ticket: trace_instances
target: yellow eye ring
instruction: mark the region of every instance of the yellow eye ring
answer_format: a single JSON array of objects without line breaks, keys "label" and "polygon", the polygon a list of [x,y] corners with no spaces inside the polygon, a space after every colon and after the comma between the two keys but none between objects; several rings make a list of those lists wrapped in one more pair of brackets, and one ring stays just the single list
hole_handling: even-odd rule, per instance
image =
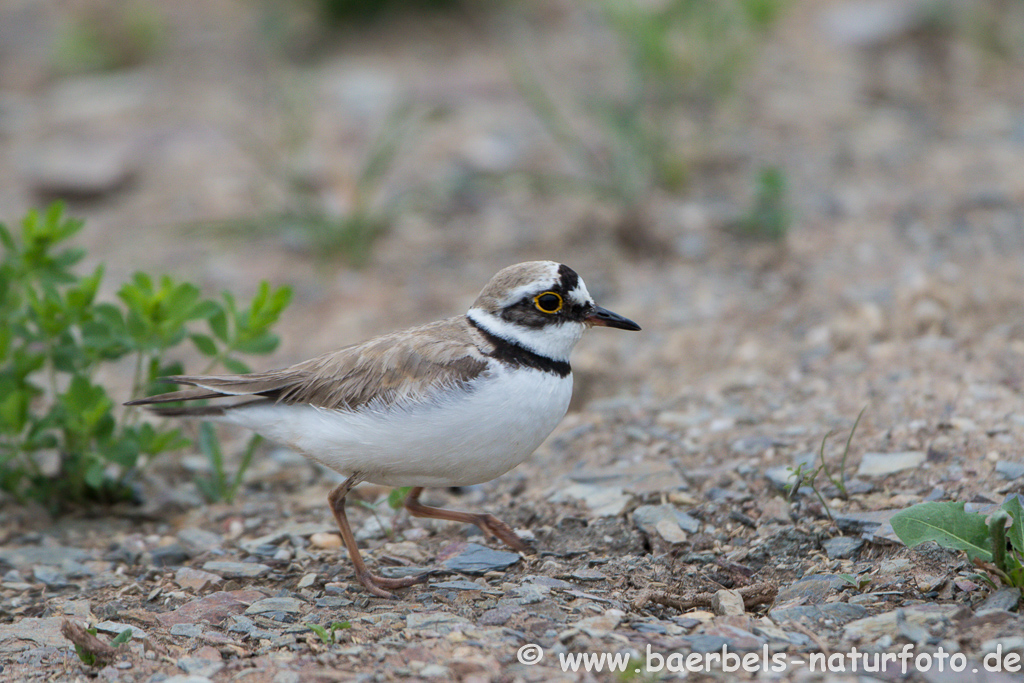
[{"label": "yellow eye ring", "polygon": [[562,297],[557,292],[547,291],[536,295],[533,300],[537,309],[542,312],[548,314],[554,314],[559,312],[563,307],[564,303]]}]

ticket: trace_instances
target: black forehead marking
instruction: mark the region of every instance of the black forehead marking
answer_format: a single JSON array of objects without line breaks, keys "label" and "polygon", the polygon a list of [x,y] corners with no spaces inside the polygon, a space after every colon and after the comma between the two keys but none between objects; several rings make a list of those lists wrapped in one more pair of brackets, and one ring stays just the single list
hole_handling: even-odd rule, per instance
[{"label": "black forehead marking", "polygon": [[560,264],[558,270],[559,280],[564,292],[569,292],[576,288],[579,282],[579,277],[576,272],[569,267],[563,264]]}]

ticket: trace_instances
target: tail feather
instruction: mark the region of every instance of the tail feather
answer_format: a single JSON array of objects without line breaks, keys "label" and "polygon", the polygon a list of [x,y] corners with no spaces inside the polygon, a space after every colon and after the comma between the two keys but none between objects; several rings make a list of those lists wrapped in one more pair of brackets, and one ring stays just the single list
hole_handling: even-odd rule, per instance
[{"label": "tail feather", "polygon": [[157,415],[164,417],[190,417],[194,418],[203,417],[207,418],[221,416],[225,414],[227,408],[232,406],[182,406],[178,407],[168,406],[161,406],[157,407],[151,406],[147,409]]}]

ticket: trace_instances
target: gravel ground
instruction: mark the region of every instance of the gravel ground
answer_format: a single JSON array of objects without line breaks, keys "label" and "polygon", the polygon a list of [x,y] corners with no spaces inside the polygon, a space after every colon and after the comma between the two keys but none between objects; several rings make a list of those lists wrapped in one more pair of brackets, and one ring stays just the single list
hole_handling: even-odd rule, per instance
[{"label": "gravel ground", "polygon": [[[985,670],[1024,651],[1018,591],[988,585],[962,553],[900,544],[887,521],[893,513],[921,501],[963,501],[981,512],[1024,490],[1024,327],[1021,322],[1024,246],[1024,95],[1019,61],[986,53],[960,33],[931,33],[898,11],[872,24],[872,3],[793,1],[733,96],[685,151],[695,162],[690,186],[682,196],[650,193],[644,224],[625,235],[616,208],[580,194],[538,193],[514,182],[452,190],[473,174],[545,169],[565,162],[507,75],[509,50],[552,62],[551,78],[608,68],[602,35],[578,3],[530,9],[527,41],[474,16],[402,22],[347,36],[344,47],[309,66],[286,66],[257,42],[252,9],[226,1],[209,3],[205,14],[166,9],[171,38],[155,62],[128,72],[54,80],[34,42],[56,21],[29,2],[0,8],[0,36],[19,36],[0,51],[0,178],[0,212],[8,220],[53,194],[74,196],[92,262],[106,261],[110,292],[134,269],[173,273],[209,288],[251,292],[260,278],[295,286],[274,367],[379,333],[463,311],[493,272],[520,259],[549,258],[573,265],[602,304],[641,323],[642,334],[589,333],[573,357],[577,388],[571,414],[528,462],[493,483],[458,491],[428,490],[427,503],[495,513],[533,541],[533,554],[511,554],[468,527],[394,515],[381,488],[361,486],[350,514],[370,564],[393,574],[430,570],[431,580],[388,601],[370,596],[355,581],[325,501],[338,478],[281,449],[264,448],[236,504],[205,504],[190,480],[205,463],[188,453],[155,463],[142,482],[142,505],[55,517],[0,499],[0,679],[150,682],[456,680],[470,682],[711,679],[1009,681],[1020,675]],[[418,122],[385,185],[387,198],[427,187],[438,199],[402,210],[362,270],[320,261],[289,231],[240,234],[210,226],[280,210],[288,197],[281,169],[297,169],[332,207],[351,200],[357,166],[391,105],[403,97],[436,113]],[[751,202],[753,174],[766,163],[785,169],[795,220],[781,244],[740,241],[727,228]],[[862,408],[847,467],[848,498],[823,480],[789,499],[783,491],[791,468],[810,460],[833,429],[823,453],[836,470],[846,438]],[[686,656],[721,652],[724,646],[758,671],[674,673]],[[627,652],[626,673],[565,669],[566,656]],[[97,626],[101,666],[82,665],[71,646],[85,624]],[[910,670],[871,671],[874,655],[909,651]],[[128,625],[133,639],[115,651],[102,649]],[[291,89],[301,91],[302,113],[286,108]],[[304,126],[298,143],[286,136],[297,116]],[[246,436],[225,434],[232,453]]]}]

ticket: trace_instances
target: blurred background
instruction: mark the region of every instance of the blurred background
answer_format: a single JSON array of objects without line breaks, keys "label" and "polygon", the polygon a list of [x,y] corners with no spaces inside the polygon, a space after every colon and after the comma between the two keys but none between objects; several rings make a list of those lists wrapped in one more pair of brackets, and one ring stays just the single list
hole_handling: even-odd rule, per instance
[{"label": "blurred background", "polygon": [[[996,336],[1008,355],[999,365],[1008,382],[1020,381],[1015,361],[1024,341],[1019,304],[1024,234],[1024,3],[1014,0],[678,0],[616,1],[344,0],[212,0],[200,4],[129,0],[4,0],[0,5],[0,218],[12,225],[26,209],[60,198],[85,220],[86,267],[105,262],[108,296],[136,270],[191,280],[212,293],[227,288],[247,297],[262,278],[296,288],[271,366],[279,366],[383,332],[464,311],[494,271],[524,259],[554,259],[579,270],[600,303],[642,323],[643,335],[592,333],[578,351],[576,407],[617,394],[671,400],[699,379],[725,385],[751,373],[800,378],[819,358],[885,361],[900,344],[924,338],[946,345]],[[837,414],[855,415],[860,406],[838,400]]]}]

